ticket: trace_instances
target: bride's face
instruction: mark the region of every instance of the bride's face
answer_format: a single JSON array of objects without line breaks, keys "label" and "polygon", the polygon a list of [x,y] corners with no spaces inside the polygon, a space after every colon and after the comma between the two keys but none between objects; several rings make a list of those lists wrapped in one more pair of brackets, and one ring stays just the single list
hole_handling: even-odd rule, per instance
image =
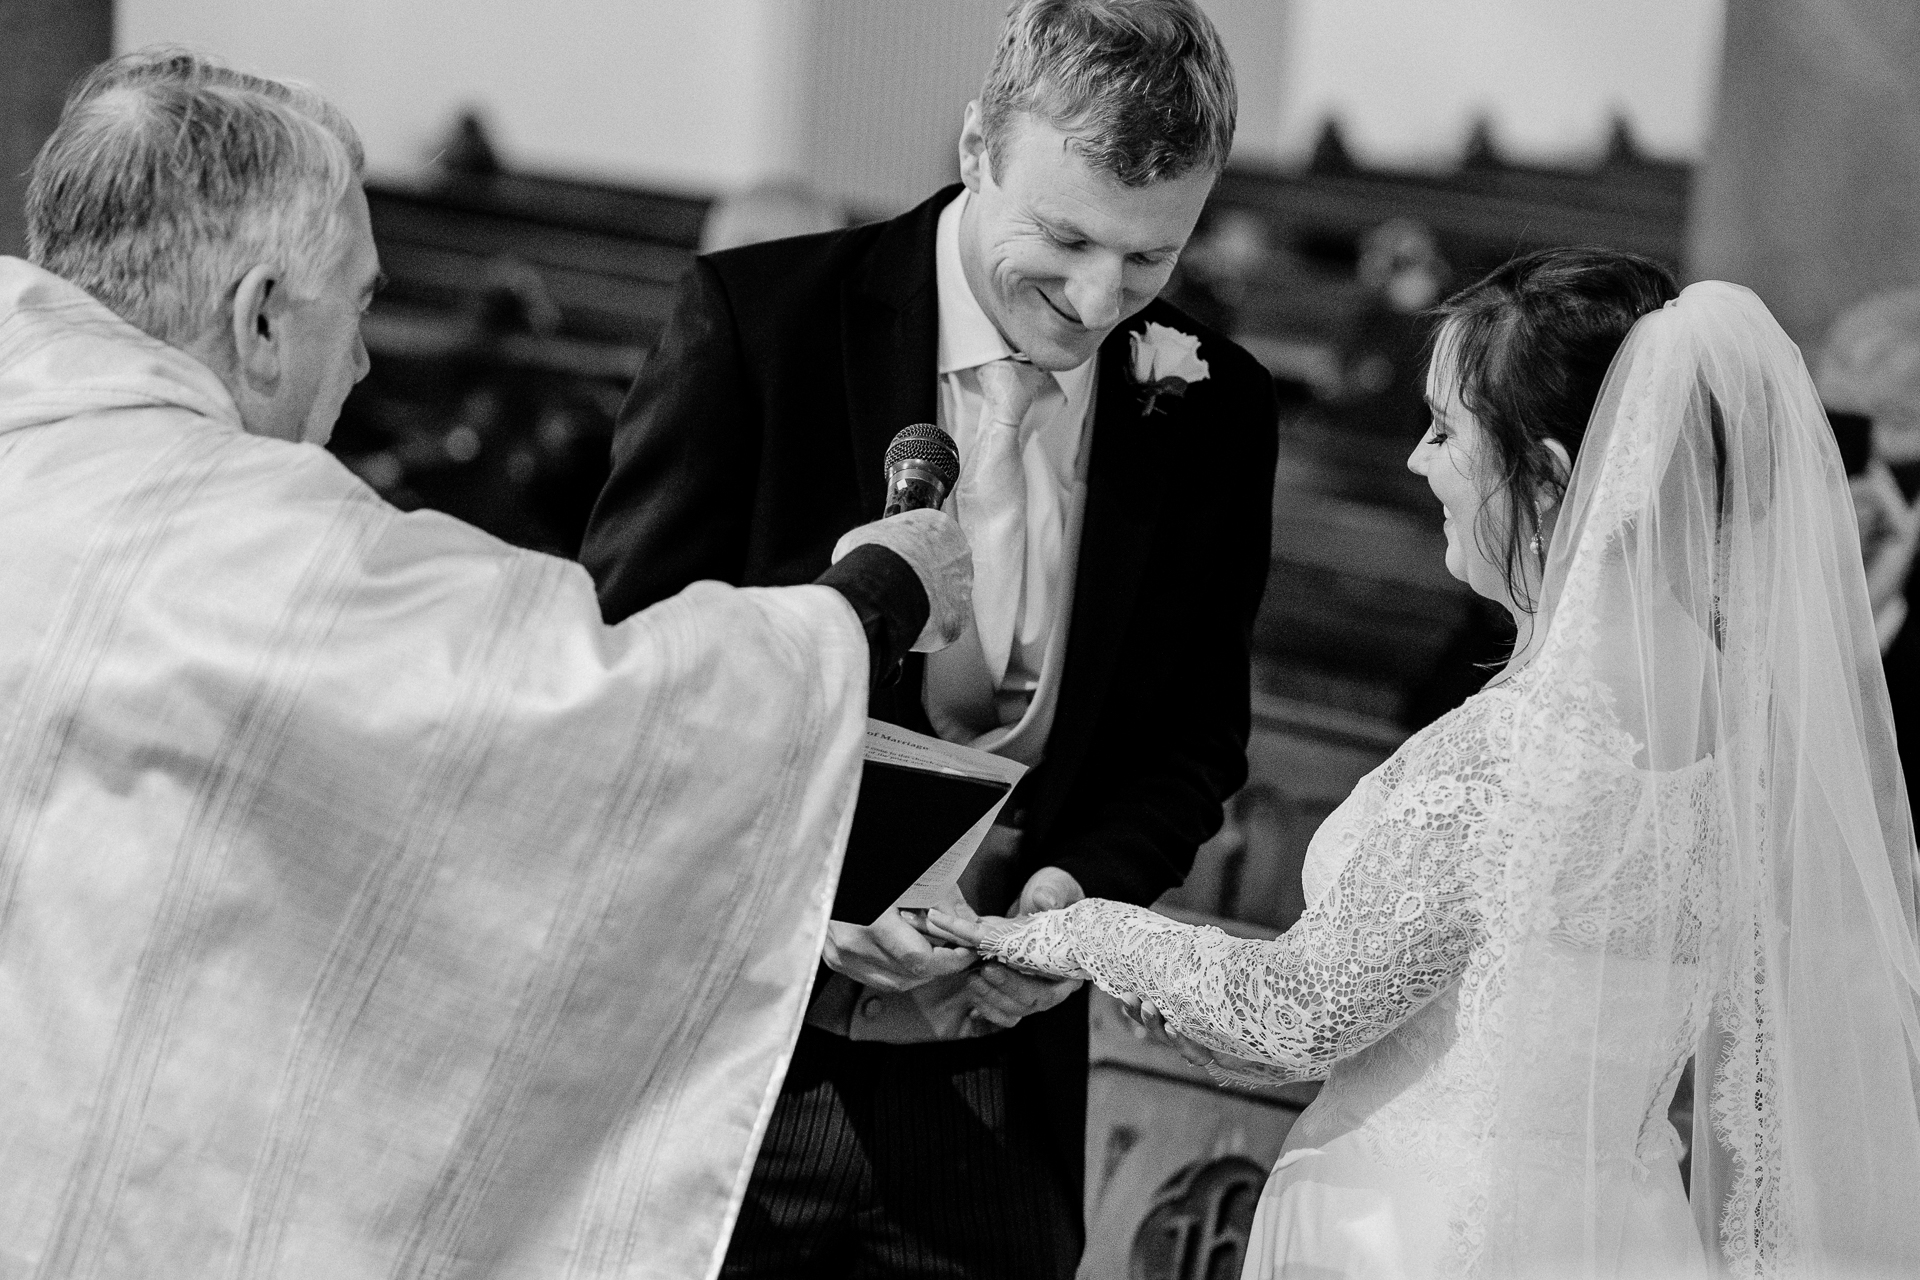
[{"label": "bride's face", "polygon": [[1442,505],[1447,571],[1481,595],[1513,608],[1502,565],[1495,557],[1505,541],[1504,530],[1490,526],[1502,516],[1502,503],[1487,503],[1495,488],[1486,479],[1493,469],[1485,464],[1489,441],[1471,412],[1462,404],[1446,337],[1443,333],[1429,367],[1426,398],[1432,417],[1428,430],[1408,457],[1408,468],[1425,479]]}]

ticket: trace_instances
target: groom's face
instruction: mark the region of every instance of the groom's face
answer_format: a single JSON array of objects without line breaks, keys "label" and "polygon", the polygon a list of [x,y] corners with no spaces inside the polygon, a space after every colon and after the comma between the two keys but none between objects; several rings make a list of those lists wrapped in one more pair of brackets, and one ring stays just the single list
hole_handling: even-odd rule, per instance
[{"label": "groom's face", "polygon": [[1014,117],[991,156],[979,127],[979,103],[969,104],[960,143],[962,179],[972,193],[959,230],[963,271],[974,296],[1009,345],[1046,370],[1061,371],[1084,364],[1116,326],[1143,308],[1164,286],[1195,225],[1214,180],[1213,171],[1197,171],[1138,187],[1127,186],[1085,162],[1071,136],[1027,114]]}]

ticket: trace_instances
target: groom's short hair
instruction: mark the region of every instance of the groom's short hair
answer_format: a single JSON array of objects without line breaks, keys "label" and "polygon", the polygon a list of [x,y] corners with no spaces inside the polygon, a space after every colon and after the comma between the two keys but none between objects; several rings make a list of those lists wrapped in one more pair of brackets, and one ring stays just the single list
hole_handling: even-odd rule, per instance
[{"label": "groom's short hair", "polygon": [[26,202],[29,259],[76,285],[135,326],[167,343],[184,346],[219,322],[241,276],[255,265],[275,262],[286,274],[287,286],[299,296],[330,266],[341,244],[340,202],[362,175],[365,153],[346,117],[312,90],[235,70],[184,49],[156,48],[117,57],[96,67],[74,87],[58,124],[32,166]]},{"label": "groom's short hair", "polygon": [[982,129],[991,159],[998,160],[1013,117],[1027,112],[1069,135],[1085,160],[1127,186],[1142,186],[1197,170],[1217,172],[1225,165],[1234,133],[1237,102],[1231,65],[1216,28],[1192,0],[1018,0],[1010,10],[981,94]]}]

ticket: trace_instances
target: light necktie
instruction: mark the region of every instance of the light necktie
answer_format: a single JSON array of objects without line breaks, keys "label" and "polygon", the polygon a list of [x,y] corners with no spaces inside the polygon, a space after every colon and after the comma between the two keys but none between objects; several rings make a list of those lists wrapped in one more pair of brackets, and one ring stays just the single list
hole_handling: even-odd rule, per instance
[{"label": "light necktie", "polygon": [[1028,410],[1050,375],[1030,364],[1006,358],[980,366],[978,376],[984,402],[972,458],[965,463],[956,492],[958,516],[971,548],[974,567],[974,611],[977,631],[990,676],[996,686],[1005,678],[1025,583],[1027,530],[1026,493],[1021,426]]}]

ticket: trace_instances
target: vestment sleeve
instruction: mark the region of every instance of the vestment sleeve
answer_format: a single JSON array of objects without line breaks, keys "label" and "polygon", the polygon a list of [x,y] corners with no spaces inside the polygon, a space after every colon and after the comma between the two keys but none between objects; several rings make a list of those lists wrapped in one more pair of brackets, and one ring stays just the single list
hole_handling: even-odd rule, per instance
[{"label": "vestment sleeve", "polygon": [[758,461],[757,438],[731,305],[717,273],[707,261],[697,258],[679,287],[671,317],[636,380],[616,422],[609,479],[598,500],[584,537],[580,560],[594,577],[604,619],[615,623],[705,578],[738,583],[743,568]]},{"label": "vestment sleeve", "polygon": [[860,622],[868,644],[870,687],[897,679],[903,659],[926,625],[931,605],[916,572],[900,555],[880,545],[858,545],[814,580],[816,585],[832,587],[848,600]]},{"label": "vestment sleeve", "polygon": [[1155,1003],[1173,1029],[1217,1051],[1273,1065],[1272,1082],[1321,1078],[1334,1063],[1367,1047],[1402,1023],[1462,973],[1482,931],[1468,875],[1477,842],[1453,824],[1436,824],[1417,806],[1390,807],[1358,833],[1358,846],[1327,893],[1286,934],[1275,940],[1240,939],[1214,928],[1185,925],[1142,908],[1095,898],[1032,917],[986,949],[1016,967],[1090,979],[1115,996],[1141,996]]}]

